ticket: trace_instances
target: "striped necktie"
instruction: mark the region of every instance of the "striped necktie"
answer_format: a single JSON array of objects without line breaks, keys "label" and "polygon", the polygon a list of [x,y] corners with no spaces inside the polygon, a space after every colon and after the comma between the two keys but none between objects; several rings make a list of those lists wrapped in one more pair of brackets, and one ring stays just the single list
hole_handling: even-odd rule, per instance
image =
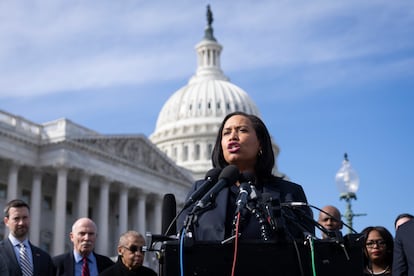
[{"label": "striped necktie", "polygon": [[85,255],[82,260],[83,261],[82,268],[82,274],[80,275],[85,276],[90,276],[90,274],[88,264],[88,259]]},{"label": "striped necktie", "polygon": [[19,244],[20,248],[19,252],[20,258],[20,264],[23,276],[31,276],[33,275],[33,271],[31,263],[29,259],[29,256],[27,251],[23,243],[21,243]]}]

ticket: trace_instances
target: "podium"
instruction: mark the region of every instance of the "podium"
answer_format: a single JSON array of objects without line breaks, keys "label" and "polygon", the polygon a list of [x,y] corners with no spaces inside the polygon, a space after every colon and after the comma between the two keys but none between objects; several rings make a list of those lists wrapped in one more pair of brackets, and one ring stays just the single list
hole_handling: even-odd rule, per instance
[{"label": "podium", "polygon": [[[315,240],[313,244],[313,259],[309,243],[277,242],[253,241],[239,241],[235,271],[235,275],[286,276],[313,276],[312,259],[317,276],[363,276],[363,242],[359,239],[360,235],[346,235],[342,245],[334,241],[328,240]],[[231,276],[234,253],[234,243],[222,244],[218,242],[194,242],[190,240],[184,241],[183,252],[180,252],[180,245],[178,240],[164,242],[161,248],[160,269],[160,276],[176,276],[181,275],[180,263],[182,262],[185,276],[193,275],[202,276]]]}]

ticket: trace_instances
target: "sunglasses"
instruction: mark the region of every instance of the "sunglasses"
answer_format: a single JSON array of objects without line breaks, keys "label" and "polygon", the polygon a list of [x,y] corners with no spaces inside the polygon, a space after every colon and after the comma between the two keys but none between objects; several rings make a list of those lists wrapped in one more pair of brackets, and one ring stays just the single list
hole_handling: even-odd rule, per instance
[{"label": "sunglasses", "polygon": [[141,246],[131,245],[129,248],[125,246],[121,246],[124,248],[128,250],[132,253],[134,253],[138,251],[141,252],[141,253],[146,251],[144,246]]}]

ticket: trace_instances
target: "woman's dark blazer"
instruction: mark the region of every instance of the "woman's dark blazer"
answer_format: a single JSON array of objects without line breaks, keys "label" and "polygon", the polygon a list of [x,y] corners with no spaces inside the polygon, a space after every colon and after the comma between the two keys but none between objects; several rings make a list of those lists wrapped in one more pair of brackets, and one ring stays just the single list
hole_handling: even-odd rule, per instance
[{"label": "woman's dark blazer", "polygon": [[[234,184],[232,187],[224,189],[218,193],[215,202],[215,207],[202,213],[197,217],[197,221],[189,228],[193,232],[193,236],[196,241],[221,241],[225,239],[225,222],[227,214],[227,208],[230,189],[235,189]],[[287,216],[282,216],[281,221],[283,221],[285,229],[289,232],[288,238],[303,239],[307,232],[314,234],[315,230],[314,224],[312,223],[313,219],[312,212],[308,206],[298,207],[294,210],[287,207],[282,207],[282,212]],[[282,203],[289,202],[301,202],[308,203],[302,186],[275,176],[270,180],[260,186],[262,187],[257,187],[258,193],[266,193],[275,199]],[[250,216],[243,228],[241,239],[261,239],[258,220]],[[188,213],[192,210],[193,206],[191,206],[182,212],[177,221],[177,231],[181,233],[184,223],[188,217]],[[192,188],[188,194],[189,197],[204,181],[200,180],[195,182]]]}]

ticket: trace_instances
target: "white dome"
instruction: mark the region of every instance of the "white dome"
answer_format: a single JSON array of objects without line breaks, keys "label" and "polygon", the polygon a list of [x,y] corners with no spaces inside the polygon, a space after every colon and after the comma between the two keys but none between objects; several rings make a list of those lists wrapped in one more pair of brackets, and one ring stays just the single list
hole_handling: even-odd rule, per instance
[{"label": "white dome", "polygon": [[[204,178],[205,173],[212,167],[211,160],[211,154],[221,122],[227,114],[236,111],[241,111],[259,116],[259,112],[255,104],[244,90],[229,82],[228,78],[224,75],[220,67],[220,56],[222,47],[213,36],[213,29],[211,28],[212,16],[208,8],[208,23],[203,40],[196,46],[198,65],[195,75],[189,80],[188,84],[177,91],[167,100],[159,114],[154,132],[150,137],[151,141],[179,165],[191,171],[195,178]],[[279,149],[275,146],[275,155],[277,156]]]},{"label": "white dome", "polygon": [[176,128],[204,122],[221,122],[226,114],[236,111],[242,111],[251,114],[259,115],[258,109],[245,91],[233,84],[227,81],[219,80],[205,80],[205,81],[193,83],[183,87],[173,94],[164,105],[158,117],[155,132],[161,132]]}]

